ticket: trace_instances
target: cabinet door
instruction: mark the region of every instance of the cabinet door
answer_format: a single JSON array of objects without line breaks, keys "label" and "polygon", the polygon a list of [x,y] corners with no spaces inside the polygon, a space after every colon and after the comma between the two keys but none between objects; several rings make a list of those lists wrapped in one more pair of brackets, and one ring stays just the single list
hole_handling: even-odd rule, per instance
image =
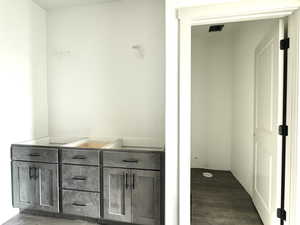
[{"label": "cabinet door", "polygon": [[35,207],[36,203],[36,183],[34,177],[34,168],[33,163],[27,162],[12,162],[12,171],[13,193],[13,206],[17,208],[26,209],[30,209]]},{"label": "cabinet door", "polygon": [[104,196],[104,219],[117,221],[124,222],[131,222],[131,190],[129,184],[129,170],[125,169],[111,168],[103,168],[103,184],[104,188],[103,192]]},{"label": "cabinet door", "polygon": [[41,210],[51,212],[59,212],[59,196],[58,175],[58,165],[56,164],[37,163],[35,164],[36,172],[36,188],[37,206],[39,210]]},{"label": "cabinet door", "polygon": [[160,196],[160,171],[150,171],[136,170],[132,170],[131,174],[132,182],[132,219],[134,224],[149,225],[161,225],[160,210],[161,203]]}]

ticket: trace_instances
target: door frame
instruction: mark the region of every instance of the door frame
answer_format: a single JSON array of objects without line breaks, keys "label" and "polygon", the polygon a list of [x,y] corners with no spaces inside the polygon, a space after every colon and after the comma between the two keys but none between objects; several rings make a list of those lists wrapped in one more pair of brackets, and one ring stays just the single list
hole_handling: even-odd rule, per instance
[{"label": "door frame", "polygon": [[[293,1],[269,3],[242,3],[238,2],[178,9],[177,16],[179,27],[179,158],[179,225],[191,225],[190,192],[190,187],[191,149],[191,30],[192,26],[234,22],[282,18],[282,17],[291,16],[295,10],[299,9],[299,3]],[[288,90],[288,113],[288,124],[292,125],[289,129],[290,134],[287,138],[287,165],[286,188],[287,192],[286,197],[287,201],[286,206],[288,213],[287,224],[295,225],[297,212],[289,209],[295,209],[297,197],[300,193],[296,193],[297,187],[297,183],[296,176],[300,176],[300,172],[297,173],[297,159],[296,155],[297,143],[297,139],[300,135],[297,133],[298,117],[298,102],[300,98],[298,98],[299,66],[299,22],[292,16],[291,18],[292,22],[289,27],[293,26],[289,34],[294,40],[289,51]],[[297,12],[297,18],[300,18],[299,12]]]}]

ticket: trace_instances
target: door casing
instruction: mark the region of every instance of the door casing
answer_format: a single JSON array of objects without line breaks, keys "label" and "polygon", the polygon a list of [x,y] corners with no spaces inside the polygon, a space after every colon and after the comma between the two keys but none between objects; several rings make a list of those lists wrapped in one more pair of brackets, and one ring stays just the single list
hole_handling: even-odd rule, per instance
[{"label": "door casing", "polygon": [[249,21],[267,19],[274,19],[289,16],[293,23],[289,24],[289,28],[294,31],[289,33],[290,38],[294,38],[294,45],[291,45],[292,51],[289,52],[288,97],[288,124],[293,124],[289,130],[290,135],[287,138],[287,177],[286,175],[287,192],[286,197],[287,201],[286,208],[288,212],[286,224],[295,225],[297,215],[295,211],[290,210],[291,206],[296,206],[297,196],[297,168],[296,154],[298,133],[296,124],[298,124],[298,96],[299,68],[299,21],[293,17],[300,18],[299,11],[292,15],[300,6],[297,2],[288,2],[285,4],[266,4],[259,7],[251,3],[247,6],[241,3],[236,3],[224,4],[218,7],[215,5],[190,8],[183,8],[178,10],[179,36],[179,158],[179,225],[190,225],[190,192],[191,144],[191,30],[192,26],[223,23]]}]

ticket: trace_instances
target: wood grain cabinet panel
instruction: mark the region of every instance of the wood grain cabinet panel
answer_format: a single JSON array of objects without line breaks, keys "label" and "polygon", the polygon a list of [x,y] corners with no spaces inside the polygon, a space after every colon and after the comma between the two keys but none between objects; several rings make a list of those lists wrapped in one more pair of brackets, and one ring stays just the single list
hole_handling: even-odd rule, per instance
[{"label": "wood grain cabinet panel", "polygon": [[22,146],[13,146],[12,149],[12,160],[28,161],[37,162],[57,163],[58,163],[58,149],[56,148],[44,148],[40,147]]},{"label": "wood grain cabinet panel", "polygon": [[115,168],[104,168],[103,172],[104,198],[104,219],[125,222],[131,222],[131,192],[129,184],[129,170],[125,169]]},{"label": "wood grain cabinet panel", "polygon": [[58,175],[58,165],[56,164],[39,163],[27,162],[14,161],[12,164],[13,168],[12,172],[13,182],[13,205],[18,208],[25,209],[35,209],[50,212],[59,212],[59,198]]},{"label": "wood grain cabinet panel", "polygon": [[130,152],[108,151],[104,151],[103,154],[103,163],[104,167],[115,167],[130,168],[145,169],[156,170],[160,170],[161,164],[161,155],[156,153],[142,153]]},{"label": "wood grain cabinet panel", "polygon": [[59,212],[59,193],[58,164],[53,164],[39,163],[35,165],[36,171],[37,180],[36,181],[37,188],[37,195],[38,209],[41,210],[51,212]]},{"label": "wood grain cabinet panel", "polygon": [[87,150],[69,149],[62,149],[62,163],[69,164],[89,165],[91,165],[98,166],[100,158],[99,157],[99,152],[97,151],[91,150]]},{"label": "wood grain cabinet panel", "polygon": [[89,166],[67,165],[62,165],[62,184],[63,188],[70,189],[89,191],[100,192],[100,169],[99,167]]},{"label": "wood grain cabinet panel", "polygon": [[100,194],[98,193],[86,192],[79,191],[63,190],[63,213],[71,215],[76,215],[86,217],[96,218],[100,218]]},{"label": "wood grain cabinet panel", "polygon": [[23,162],[12,162],[12,167],[13,201],[13,206],[16,208],[26,209],[29,208],[33,208],[37,205],[36,202],[36,182],[33,178],[33,163]]},{"label": "wood grain cabinet panel", "polygon": [[104,181],[104,219],[143,225],[161,225],[161,192],[160,194],[161,186],[160,171],[153,171],[116,168],[104,168],[104,175],[103,173]]},{"label": "wood grain cabinet panel", "polygon": [[151,225],[161,225],[160,208],[161,201],[160,198],[160,171],[151,171],[135,170],[131,170],[132,184],[132,221],[134,224]]}]

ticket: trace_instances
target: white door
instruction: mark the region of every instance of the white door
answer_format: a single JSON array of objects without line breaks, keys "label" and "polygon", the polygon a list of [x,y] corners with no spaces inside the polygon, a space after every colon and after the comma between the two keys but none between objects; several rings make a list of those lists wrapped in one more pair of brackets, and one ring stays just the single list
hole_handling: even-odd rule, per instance
[{"label": "white door", "polygon": [[272,225],[278,223],[276,216],[276,209],[279,205],[278,198],[278,191],[280,191],[280,160],[280,137],[278,134],[278,127],[281,121],[282,109],[282,97],[283,55],[280,49],[280,41],[284,36],[284,25],[282,20],[276,21],[270,32],[257,47],[255,53],[255,107],[254,142],[254,182],[253,201],[260,215],[264,225]]}]

